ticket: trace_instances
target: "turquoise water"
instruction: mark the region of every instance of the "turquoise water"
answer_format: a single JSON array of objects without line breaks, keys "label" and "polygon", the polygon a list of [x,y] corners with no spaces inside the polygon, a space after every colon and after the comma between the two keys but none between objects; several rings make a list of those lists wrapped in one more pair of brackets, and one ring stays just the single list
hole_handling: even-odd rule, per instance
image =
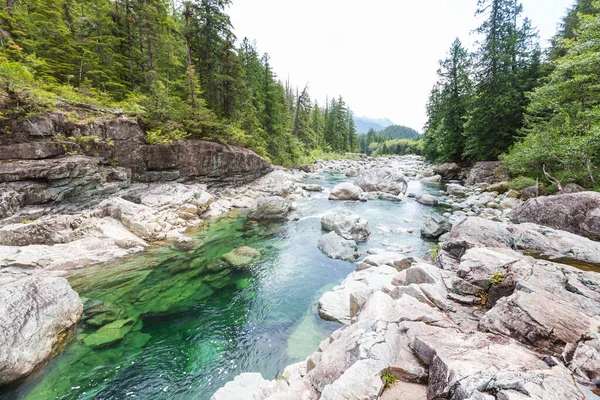
[{"label": "turquoise water", "polygon": [[[318,343],[338,328],[338,324],[321,320],[316,313],[316,304],[322,293],[345,278],[354,268],[352,263],[329,259],[317,249],[316,244],[321,235],[320,216],[328,210],[338,208],[350,209],[369,220],[373,235],[361,248],[396,247],[421,257],[431,245],[420,239],[419,230],[425,215],[433,210],[418,204],[412,199],[396,203],[375,200],[364,203],[343,203],[327,201],[327,193],[317,193],[298,201],[297,221],[272,224],[248,224],[243,214],[215,221],[193,235],[204,243],[194,251],[184,251],[164,247],[109,264],[80,270],[69,280],[85,302],[84,320],[64,352],[43,369],[18,385],[0,391],[0,398],[33,399],[208,399],[218,388],[241,372],[259,372],[271,380],[287,365],[304,359],[317,348]],[[263,255],[259,262],[245,270],[232,270],[222,260],[222,254],[242,245],[254,247]],[[330,188],[347,178],[341,175],[326,175],[323,179],[310,181]],[[436,188],[422,188],[418,182],[409,184],[409,192],[433,192]]]}]

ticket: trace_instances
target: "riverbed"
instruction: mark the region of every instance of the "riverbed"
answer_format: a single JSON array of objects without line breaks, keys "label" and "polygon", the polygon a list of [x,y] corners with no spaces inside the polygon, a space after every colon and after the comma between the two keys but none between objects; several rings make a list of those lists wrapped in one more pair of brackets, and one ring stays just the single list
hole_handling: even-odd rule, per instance
[{"label": "riverbed", "polygon": [[[419,229],[426,215],[437,210],[419,204],[409,197],[399,203],[375,199],[367,202],[334,202],[328,200],[328,192],[336,184],[350,179],[341,174],[327,173],[305,179],[305,183],[318,183],[327,189],[300,199],[288,223],[258,223],[248,222],[243,211],[206,223],[204,228],[192,234],[197,244],[193,250],[178,250],[169,246],[155,247],[143,253],[105,265],[97,265],[79,271],[68,279],[84,302],[84,318],[65,350],[47,366],[23,382],[0,392],[0,398],[13,399],[193,399],[208,400],[219,387],[242,372],[260,372],[266,379],[274,378],[287,365],[304,359],[314,351],[320,342],[338,328],[339,324],[322,320],[317,313],[317,303],[322,293],[343,280],[354,268],[353,263],[330,259],[318,250],[316,244],[321,235],[320,216],[332,209],[348,209],[367,219],[374,234],[359,246],[362,254],[372,248],[392,248],[410,255],[421,256],[435,244],[421,240]],[[239,246],[250,246],[260,251],[263,256],[258,263],[244,270],[232,270],[222,259],[223,254]],[[412,180],[407,193],[435,193],[438,189]]]}]

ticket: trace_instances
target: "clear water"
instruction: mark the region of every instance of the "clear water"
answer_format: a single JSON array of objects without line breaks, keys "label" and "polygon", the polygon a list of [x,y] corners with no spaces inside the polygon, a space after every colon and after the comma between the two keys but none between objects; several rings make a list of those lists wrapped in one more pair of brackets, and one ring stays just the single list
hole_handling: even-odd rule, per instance
[{"label": "clear water", "polygon": [[[314,194],[298,202],[297,221],[273,224],[250,224],[243,215],[217,220],[195,235],[205,243],[196,250],[187,252],[164,247],[109,264],[80,270],[69,280],[85,302],[84,319],[67,348],[47,366],[17,385],[0,390],[0,399],[184,399],[207,400],[218,388],[241,372],[259,372],[271,380],[287,365],[304,359],[314,351],[320,342],[338,328],[338,324],[321,320],[317,315],[316,304],[322,293],[345,278],[354,268],[352,263],[329,259],[317,249],[316,244],[321,235],[320,216],[328,210],[338,208],[350,209],[369,220],[373,235],[361,247],[361,251],[375,247],[398,247],[421,257],[431,245],[420,238],[419,229],[426,214],[435,211],[410,199],[397,203],[376,200],[363,203],[329,202],[327,192]],[[264,255],[255,266],[243,271],[229,269],[221,259],[223,254],[242,245],[253,246]],[[100,327],[117,320],[123,327],[121,340],[99,347],[88,345]],[[326,175],[321,179],[306,182],[323,184],[328,189],[347,178],[341,175]],[[417,182],[410,182],[409,192],[436,192],[436,187],[423,187]]]}]

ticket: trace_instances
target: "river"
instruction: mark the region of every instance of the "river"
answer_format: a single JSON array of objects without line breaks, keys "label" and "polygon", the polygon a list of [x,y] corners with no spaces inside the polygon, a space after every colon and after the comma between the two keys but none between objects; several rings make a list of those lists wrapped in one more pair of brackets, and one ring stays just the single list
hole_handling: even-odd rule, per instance
[{"label": "river", "polygon": [[[1,399],[183,399],[208,400],[218,388],[242,372],[260,372],[266,379],[272,379],[287,365],[304,359],[314,351],[320,342],[338,328],[339,324],[321,320],[317,313],[317,302],[322,293],[343,280],[355,268],[352,263],[330,259],[318,250],[316,244],[321,235],[320,216],[330,209],[342,208],[350,210],[369,220],[373,235],[359,247],[364,255],[368,248],[394,247],[420,257],[433,245],[420,239],[419,229],[425,216],[434,210],[409,199],[399,203],[377,200],[366,202],[331,202],[326,191],[298,200],[297,219],[282,223],[249,223],[243,212],[210,222],[193,236],[204,243],[193,251],[177,250],[168,246],[154,248],[144,253],[111,263],[80,270],[68,280],[84,301],[84,318],[66,349],[47,366],[24,381],[0,392]],[[221,258],[223,254],[242,245],[254,247],[263,254],[260,262],[245,271],[230,270]],[[321,184],[330,190],[337,183],[348,180],[344,175],[331,173],[305,182]],[[418,181],[409,182],[408,193],[434,193],[438,188],[422,187]]]}]

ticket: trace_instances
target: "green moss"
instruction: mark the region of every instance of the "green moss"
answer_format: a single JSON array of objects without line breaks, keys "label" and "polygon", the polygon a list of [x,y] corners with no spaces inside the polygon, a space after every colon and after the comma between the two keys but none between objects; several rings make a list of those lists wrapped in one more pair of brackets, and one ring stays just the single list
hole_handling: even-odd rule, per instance
[{"label": "green moss", "polygon": [[384,384],[385,387],[388,388],[390,387],[398,381],[398,378],[393,374],[389,371],[386,371],[382,376],[382,380]]}]

